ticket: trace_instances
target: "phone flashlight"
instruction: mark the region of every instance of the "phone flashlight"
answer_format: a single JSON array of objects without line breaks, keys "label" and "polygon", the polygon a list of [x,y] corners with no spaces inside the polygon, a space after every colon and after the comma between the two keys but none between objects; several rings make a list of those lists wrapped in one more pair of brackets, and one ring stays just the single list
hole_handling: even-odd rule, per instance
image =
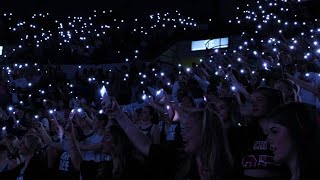
[{"label": "phone flashlight", "polygon": [[101,97],[105,97],[104,96],[107,92],[106,88],[104,87],[106,86],[103,86],[100,91]]}]

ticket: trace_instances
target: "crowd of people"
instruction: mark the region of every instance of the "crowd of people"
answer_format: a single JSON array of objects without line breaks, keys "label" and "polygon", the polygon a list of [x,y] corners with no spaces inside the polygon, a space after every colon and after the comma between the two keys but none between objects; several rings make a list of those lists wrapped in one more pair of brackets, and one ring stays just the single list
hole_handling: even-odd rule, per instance
[{"label": "crowd of people", "polygon": [[[6,37],[17,44],[12,47],[9,46],[5,48],[5,54],[8,61],[13,60],[16,62],[35,59],[42,61],[49,59],[54,63],[66,63],[71,64],[75,63],[90,64],[93,62],[98,65],[105,62],[112,63],[116,63],[123,62],[127,59],[140,59],[142,55],[146,58],[152,58],[169,43],[176,39],[182,34],[195,30],[199,28],[197,24],[193,18],[185,16],[178,11],[162,13],[158,13],[142,16],[125,16],[120,12],[109,10],[95,10],[88,16],[70,17],[56,17],[45,12],[35,14],[30,17],[26,16],[20,17],[14,13],[4,12],[0,20],[6,30],[1,31]],[[144,50],[145,53],[136,58],[135,49]]]},{"label": "crowd of people", "polygon": [[[151,179],[252,180],[314,180],[319,179],[318,167],[320,146],[319,87],[320,78],[317,53],[309,55],[302,54],[316,47],[308,48],[309,34],[285,34],[273,32],[269,45],[256,40],[262,35],[243,33],[239,41],[239,49],[247,49],[247,52],[235,51],[229,53],[217,50],[192,65],[149,63],[137,61],[111,69],[93,69],[79,68],[74,77],[69,78],[59,65],[17,64],[7,64],[2,67],[0,79],[0,123],[1,131],[0,154],[0,179],[22,179],[26,180],[43,179]],[[309,31],[314,37],[312,41],[314,45],[318,36],[315,31],[317,24],[310,23],[314,31]],[[287,38],[293,36],[293,46]],[[300,26],[303,31],[309,27]],[[277,36],[283,37],[278,43]],[[273,8],[277,5],[266,5]],[[301,42],[298,46],[295,40]]]}]

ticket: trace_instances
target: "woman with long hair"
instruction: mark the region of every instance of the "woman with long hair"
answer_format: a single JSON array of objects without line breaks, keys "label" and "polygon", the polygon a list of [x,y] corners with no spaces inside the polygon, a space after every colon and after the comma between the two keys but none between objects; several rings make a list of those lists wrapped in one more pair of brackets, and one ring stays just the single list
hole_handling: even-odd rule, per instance
[{"label": "woman with long hair", "polygon": [[238,147],[238,151],[240,152],[239,157],[236,157],[238,163],[241,167],[240,170],[243,175],[241,178],[245,180],[259,179],[263,179],[272,180],[279,179],[283,180],[287,176],[286,171],[284,167],[278,164],[273,162],[273,154],[269,147],[266,134],[267,126],[267,122],[264,118],[276,107],[283,104],[282,93],[279,91],[271,88],[263,87],[257,89],[253,92],[251,96],[252,109],[252,113],[251,121],[249,121],[247,126],[241,128],[241,129],[236,135],[233,140],[234,146]]},{"label": "woman with long hair", "polygon": [[[130,120],[119,108],[117,102],[113,99],[113,106],[111,110],[111,116],[114,116],[117,121],[135,147],[142,153],[148,157],[152,171],[152,174],[156,177],[150,177],[150,179],[184,179],[188,178],[193,179],[214,179],[212,180],[228,179],[232,178],[232,160],[225,134],[222,122],[216,114],[210,108],[201,109],[191,112],[180,118],[184,128],[182,133],[185,144],[183,150],[181,151],[172,146],[152,144],[149,138],[138,129],[134,125]],[[191,158],[191,164],[183,163],[186,156]],[[182,112],[180,111],[180,116],[182,116]]]},{"label": "woman with long hair", "polygon": [[234,97],[228,97],[226,98],[220,98],[215,104],[215,110],[218,115],[219,115],[224,124],[224,127],[228,129],[229,128],[237,126],[241,119],[240,106],[237,101]]},{"label": "woman with long hair", "polygon": [[112,159],[112,170],[111,179],[141,179],[142,171],[140,162],[138,161],[136,152],[132,144],[125,133],[120,127],[119,125],[113,125],[108,128],[106,135],[103,142],[103,152],[110,155]]},{"label": "woman with long hair", "polygon": [[290,170],[291,174],[291,180],[299,180],[320,179],[319,170],[320,154],[319,156],[320,148],[320,123],[317,119],[317,113],[315,107],[300,103],[290,103],[290,104],[282,106],[276,109],[267,117],[268,121],[268,137],[274,156],[274,161],[280,163],[286,164]]}]

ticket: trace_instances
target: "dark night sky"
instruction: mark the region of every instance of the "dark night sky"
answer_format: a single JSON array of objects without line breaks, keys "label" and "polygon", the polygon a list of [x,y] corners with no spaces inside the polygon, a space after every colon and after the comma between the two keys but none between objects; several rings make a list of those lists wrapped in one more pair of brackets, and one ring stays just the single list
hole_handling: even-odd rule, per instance
[{"label": "dark night sky", "polygon": [[29,14],[36,12],[41,12],[42,10],[46,10],[57,16],[66,15],[84,15],[94,9],[109,9],[111,8],[115,10],[117,9],[126,14],[130,16],[133,14],[135,15],[139,15],[146,12],[146,13],[153,12],[156,10],[166,9],[170,9],[174,10],[176,9],[181,10],[182,13],[192,16],[196,18],[202,18],[213,17],[215,12],[215,7],[217,7],[216,3],[220,0],[151,0],[115,0],[111,1],[103,0],[89,0],[85,1],[69,0],[0,0],[0,10],[13,10],[14,12],[22,15]]}]

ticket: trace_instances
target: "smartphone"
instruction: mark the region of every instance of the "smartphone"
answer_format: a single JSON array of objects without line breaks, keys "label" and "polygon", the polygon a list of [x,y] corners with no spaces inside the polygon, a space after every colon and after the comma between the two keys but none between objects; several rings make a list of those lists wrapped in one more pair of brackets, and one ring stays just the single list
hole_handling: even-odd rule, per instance
[{"label": "smartphone", "polygon": [[100,91],[100,96],[101,94],[102,100],[106,103],[104,104],[108,107],[111,107],[112,104],[111,103],[110,96],[109,98],[108,93],[105,87],[106,86],[103,86]]}]

